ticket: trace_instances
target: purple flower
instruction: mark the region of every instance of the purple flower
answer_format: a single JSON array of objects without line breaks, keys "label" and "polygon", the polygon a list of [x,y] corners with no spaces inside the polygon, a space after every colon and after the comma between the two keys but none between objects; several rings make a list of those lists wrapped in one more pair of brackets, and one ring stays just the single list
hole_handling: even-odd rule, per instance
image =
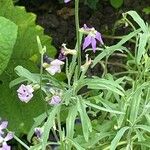
[{"label": "purple flower", "polygon": [[65,3],[67,3],[72,0],[64,0]]},{"label": "purple flower", "polygon": [[4,132],[2,130],[7,128],[8,122],[9,121],[2,121],[0,125],[0,137],[3,133],[4,135]]},{"label": "purple flower", "polygon": [[56,73],[60,73],[61,71],[61,65],[65,64],[64,63],[64,62],[57,59],[53,60],[50,64],[50,66],[45,69],[52,75],[54,75]]},{"label": "purple flower", "polygon": [[94,54],[96,51],[96,44],[98,40],[102,45],[103,43],[103,39],[102,41],[101,33],[99,33],[99,32],[94,29],[96,28],[90,28],[85,25],[84,24],[83,30],[88,33],[88,34],[84,40],[83,46],[83,50],[89,46],[91,43]]},{"label": "purple flower", "polygon": [[42,137],[42,133],[43,133],[42,129],[38,127],[39,128],[35,128],[34,131],[37,137],[37,138],[41,138]]},{"label": "purple flower", "polygon": [[26,103],[30,101],[33,96],[33,94],[32,94],[34,90],[32,86],[30,85],[26,85],[22,84],[17,91],[18,92],[18,96],[21,101]]},{"label": "purple flower", "polygon": [[59,96],[55,95],[53,97],[52,95],[51,102],[50,100],[49,104],[54,105],[56,105],[60,103],[61,102],[61,98]]},{"label": "purple flower", "polygon": [[67,48],[65,43],[63,43],[62,46],[60,53],[58,57],[59,60],[65,60],[67,55],[77,55],[77,51],[75,49],[71,49]]},{"label": "purple flower", "polygon": [[62,61],[66,59],[66,55],[64,53],[64,48],[62,47],[58,57],[58,59]]},{"label": "purple flower", "polygon": [[11,150],[11,148],[8,144],[7,146],[7,141],[11,140],[13,137],[13,133],[9,132],[10,133],[6,133],[8,134],[4,137],[0,136],[0,143],[2,146],[0,149],[1,150]]}]

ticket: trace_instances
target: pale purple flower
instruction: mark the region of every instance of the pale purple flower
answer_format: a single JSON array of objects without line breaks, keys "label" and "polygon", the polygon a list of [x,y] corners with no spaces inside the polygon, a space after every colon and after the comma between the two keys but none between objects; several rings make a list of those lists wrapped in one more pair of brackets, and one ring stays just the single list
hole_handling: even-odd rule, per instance
[{"label": "pale purple flower", "polygon": [[65,3],[67,3],[72,0],[64,0]]},{"label": "pale purple flower", "polygon": [[96,51],[96,44],[98,40],[101,44],[104,44],[101,36],[101,32],[100,34],[99,32],[94,29],[96,28],[90,28],[86,26],[86,23],[83,28],[85,31],[85,32],[89,33],[88,34],[84,40],[83,46],[83,50],[89,46],[91,43],[94,54]]},{"label": "pale purple flower", "polygon": [[53,60],[50,64],[50,66],[45,69],[52,75],[54,75],[56,73],[60,73],[61,71],[61,65],[65,64],[64,63],[64,62],[57,59]]},{"label": "pale purple flower", "polygon": [[26,85],[22,84],[17,91],[18,92],[18,96],[21,101],[26,103],[30,101],[33,96],[33,92],[34,90],[32,86],[30,85]]},{"label": "pale purple flower", "polygon": [[4,135],[4,132],[2,130],[7,128],[8,122],[9,121],[2,121],[0,125],[0,137],[3,133]]},{"label": "pale purple flower", "polygon": [[36,133],[37,138],[41,138],[43,133],[42,129],[39,127],[38,127],[34,129],[35,135]]},{"label": "pale purple flower", "polygon": [[11,140],[13,137],[13,133],[9,132],[10,133],[6,133],[8,134],[4,137],[0,136],[0,143],[2,146],[0,149],[1,150],[11,150],[11,148],[8,144],[7,146],[7,141]]},{"label": "pale purple flower", "polygon": [[59,96],[55,95],[53,97],[52,95],[51,102],[50,100],[49,104],[54,105],[56,105],[60,103],[61,102],[61,98]]}]

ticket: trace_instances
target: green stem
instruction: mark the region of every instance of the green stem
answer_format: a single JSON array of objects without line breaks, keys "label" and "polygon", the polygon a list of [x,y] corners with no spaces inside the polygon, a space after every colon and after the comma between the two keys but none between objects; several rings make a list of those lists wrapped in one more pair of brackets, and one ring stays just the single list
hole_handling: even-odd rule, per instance
[{"label": "green stem", "polygon": [[79,0],[75,0],[75,18],[76,32],[77,42],[77,46],[78,56],[77,54],[78,58],[78,78],[80,74],[81,60],[81,53],[80,40],[79,25]]},{"label": "green stem", "polygon": [[62,143],[63,139],[62,135],[61,131],[62,131],[61,127],[60,114],[60,110],[57,114],[57,118],[58,128],[60,140]]},{"label": "green stem", "polygon": [[[44,100],[43,94],[42,91],[42,81],[43,67],[43,55],[45,54],[41,53],[41,61],[40,74],[40,91],[41,99]],[[44,104],[46,115],[49,116],[48,113],[47,103],[44,101]]]},{"label": "green stem", "polygon": [[16,141],[17,141],[24,147],[28,150],[31,148],[28,146],[16,136],[15,135],[13,136]]}]

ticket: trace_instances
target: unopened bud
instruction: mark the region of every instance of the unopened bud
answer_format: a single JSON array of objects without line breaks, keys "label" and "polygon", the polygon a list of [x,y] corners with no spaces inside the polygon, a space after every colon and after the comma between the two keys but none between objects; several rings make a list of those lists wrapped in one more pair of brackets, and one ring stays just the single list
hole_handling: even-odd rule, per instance
[{"label": "unopened bud", "polygon": [[81,66],[81,71],[83,71],[87,70],[90,65],[92,62],[92,60],[88,58],[88,54],[86,54],[86,60],[85,64]]}]

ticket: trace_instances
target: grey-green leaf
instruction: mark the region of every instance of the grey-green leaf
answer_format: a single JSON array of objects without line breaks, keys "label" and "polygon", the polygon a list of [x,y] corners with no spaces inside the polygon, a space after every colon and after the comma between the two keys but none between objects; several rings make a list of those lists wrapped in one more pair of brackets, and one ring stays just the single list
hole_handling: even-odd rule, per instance
[{"label": "grey-green leaf", "polygon": [[111,143],[110,150],[115,150],[117,146],[118,143],[125,132],[125,131],[129,129],[130,128],[126,126],[126,127],[121,128],[117,133],[117,134],[114,139],[113,139]]},{"label": "grey-green leaf", "polygon": [[42,141],[42,150],[45,150],[46,149],[47,141],[49,136],[50,130],[53,126],[54,124],[54,122],[56,115],[60,108],[60,106],[55,106],[57,107],[54,107],[52,111],[51,111],[47,120],[44,125],[44,130],[42,138],[43,143]]}]

